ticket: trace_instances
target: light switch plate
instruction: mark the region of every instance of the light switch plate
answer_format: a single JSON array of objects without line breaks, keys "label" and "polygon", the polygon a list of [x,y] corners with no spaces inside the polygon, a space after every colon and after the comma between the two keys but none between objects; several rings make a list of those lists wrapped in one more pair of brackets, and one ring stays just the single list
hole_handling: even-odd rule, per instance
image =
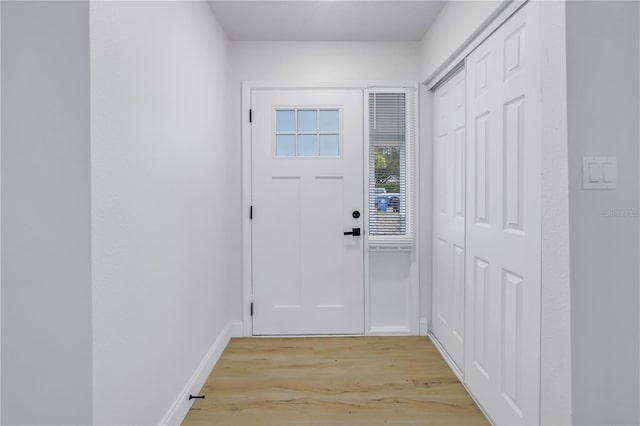
[{"label": "light switch plate", "polygon": [[616,189],[617,175],[617,161],[616,157],[583,157],[583,189]]}]

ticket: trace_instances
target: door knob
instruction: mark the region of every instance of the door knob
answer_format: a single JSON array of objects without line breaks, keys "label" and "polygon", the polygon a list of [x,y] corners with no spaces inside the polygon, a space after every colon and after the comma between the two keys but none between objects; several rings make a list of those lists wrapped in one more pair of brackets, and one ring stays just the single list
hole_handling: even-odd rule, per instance
[{"label": "door knob", "polygon": [[361,229],[359,228],[352,228],[352,231],[346,232],[344,232],[344,235],[348,235],[359,236],[361,235]]}]

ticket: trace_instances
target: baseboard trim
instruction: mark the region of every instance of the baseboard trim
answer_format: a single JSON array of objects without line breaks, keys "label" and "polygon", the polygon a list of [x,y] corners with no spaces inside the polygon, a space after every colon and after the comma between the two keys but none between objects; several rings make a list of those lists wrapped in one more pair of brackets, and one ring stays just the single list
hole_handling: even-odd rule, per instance
[{"label": "baseboard trim", "polygon": [[444,359],[457,377],[469,395],[475,403],[491,425],[495,426],[496,424],[492,419],[484,408],[467,385],[464,380],[463,373],[457,366],[444,348],[440,343],[433,333],[428,333],[427,337],[431,340],[434,345]]},{"label": "baseboard trim", "polygon": [[177,396],[173,403],[159,424],[163,426],[167,426],[180,425],[186,416],[193,402],[188,400],[189,394],[198,394],[226,347],[232,335],[233,320],[224,327],[184,387]]},{"label": "baseboard trim", "polygon": [[376,327],[371,327],[366,335],[371,336],[392,336],[397,335],[408,336],[412,335],[411,331],[409,327],[401,326],[374,326]]},{"label": "baseboard trim", "polygon": [[244,337],[244,333],[243,322],[242,320],[233,320],[230,322],[231,326],[231,336],[232,338],[237,337]]},{"label": "baseboard trim", "polygon": [[451,369],[457,377],[460,382],[464,383],[464,376],[462,371],[455,363],[448,353],[444,348],[437,338],[433,333],[428,333],[427,335],[434,345],[438,350]]},{"label": "baseboard trim", "polygon": [[427,336],[429,333],[429,324],[427,318],[420,318],[419,323],[419,335],[422,336]]}]

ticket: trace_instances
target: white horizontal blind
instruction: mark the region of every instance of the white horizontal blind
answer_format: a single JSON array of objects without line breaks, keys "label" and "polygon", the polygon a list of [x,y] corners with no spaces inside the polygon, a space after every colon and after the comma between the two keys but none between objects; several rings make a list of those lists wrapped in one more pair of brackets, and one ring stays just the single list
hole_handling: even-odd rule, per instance
[{"label": "white horizontal blind", "polygon": [[414,249],[414,195],[416,119],[415,90],[409,89],[369,89],[369,246],[374,249]]}]

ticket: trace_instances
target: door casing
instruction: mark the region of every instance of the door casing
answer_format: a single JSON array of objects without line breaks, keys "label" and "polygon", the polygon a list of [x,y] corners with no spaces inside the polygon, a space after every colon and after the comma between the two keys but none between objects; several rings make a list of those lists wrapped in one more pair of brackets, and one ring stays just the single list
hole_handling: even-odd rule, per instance
[{"label": "door casing", "polygon": [[[251,105],[251,92],[255,90],[336,89],[355,89],[363,91],[363,112],[366,122],[368,115],[367,89],[374,87],[411,88],[417,90],[418,86],[417,82],[404,81],[350,82],[297,82],[250,81],[242,83],[241,118],[242,162],[242,278],[243,292],[242,325],[236,323],[231,335],[248,337],[252,335],[251,305],[252,301],[252,242],[251,237],[252,233],[250,213],[251,203],[251,175],[252,171],[251,158],[252,153],[251,144],[251,124],[249,120]],[[370,255],[367,241],[369,216],[368,210],[365,206],[362,213],[365,230],[364,241],[364,334],[368,336],[371,327],[370,284],[369,261]],[[368,133],[368,127],[363,121],[364,139],[363,166],[364,198],[367,201],[368,191],[369,164],[364,155],[369,152]],[[416,317],[414,322],[418,322],[419,314],[419,306],[415,306],[411,311],[411,315]],[[414,281],[416,287],[411,293],[419,295],[419,279]],[[419,245],[416,243],[415,254],[419,259]],[[419,182],[419,171],[416,166],[416,181]],[[419,235],[419,224],[417,223],[414,232]],[[419,217],[419,210],[416,208],[416,217]],[[419,207],[419,200],[416,198],[416,206]],[[419,144],[416,144],[416,150],[419,150]],[[420,140],[418,131],[417,140]]]}]

